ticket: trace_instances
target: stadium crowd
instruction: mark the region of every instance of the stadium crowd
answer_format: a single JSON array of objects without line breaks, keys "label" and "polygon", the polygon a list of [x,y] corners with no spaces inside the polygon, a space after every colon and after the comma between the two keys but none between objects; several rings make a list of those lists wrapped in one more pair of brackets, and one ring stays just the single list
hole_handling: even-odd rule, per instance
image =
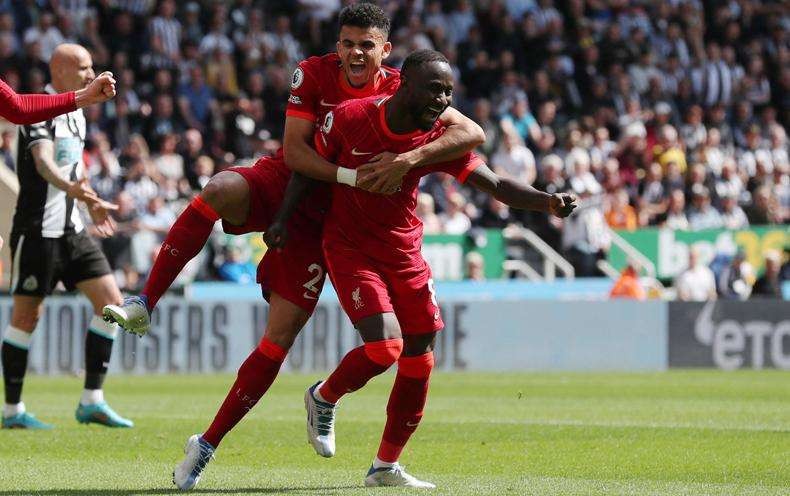
[{"label": "stadium crowd", "polygon": [[[573,191],[580,199],[579,213],[564,221],[544,214],[513,212],[496,200],[484,201],[446,176],[430,175],[422,185],[417,205],[427,233],[465,233],[476,227],[502,228],[515,223],[531,228],[572,262],[580,276],[597,274],[596,261],[605,256],[611,241],[607,228],[633,230],[643,226],[666,226],[678,229],[736,228],[790,222],[790,182],[786,128],[790,110],[790,9],[784,1],[624,0],[530,0],[381,1],[394,22],[390,38],[395,48],[386,63],[397,67],[411,50],[434,47],[448,56],[458,77],[453,104],[483,126],[488,139],[479,150],[494,170],[550,192]],[[0,77],[17,91],[42,92],[48,80],[47,63],[55,45],[77,41],[91,50],[97,71],[112,70],[118,80],[116,100],[85,109],[89,129],[85,158],[93,186],[102,198],[118,203],[119,233],[102,244],[125,289],[135,289],[161,239],[187,201],[218,171],[274,153],[281,143],[291,73],[302,58],[335,50],[337,12],[344,3],[339,0],[260,1],[42,0],[27,2],[0,2]],[[254,269],[246,254],[218,232],[209,256],[195,260],[185,277],[254,280]],[[13,169],[13,130],[2,132],[0,159]]]}]

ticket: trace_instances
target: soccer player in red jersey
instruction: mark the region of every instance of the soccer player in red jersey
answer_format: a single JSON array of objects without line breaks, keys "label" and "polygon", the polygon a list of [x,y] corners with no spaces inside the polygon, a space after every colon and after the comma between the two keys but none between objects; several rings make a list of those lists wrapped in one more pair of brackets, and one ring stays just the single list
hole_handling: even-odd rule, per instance
[{"label": "soccer player in red jersey", "polygon": [[[235,234],[266,231],[282,203],[286,187],[292,178],[291,169],[327,180],[360,187],[366,179],[367,189],[382,191],[407,167],[460,156],[483,141],[484,135],[478,126],[451,108],[441,117],[451,124],[443,140],[406,155],[385,158],[369,167],[380,167],[385,159],[392,167],[356,177],[355,171],[342,170],[316,153],[312,146],[315,127],[335,105],[350,98],[395,92],[399,79],[398,71],[380,65],[392,47],[387,40],[389,20],[380,8],[371,4],[357,4],[345,8],[340,15],[340,34],[336,53],[304,60],[294,72],[286,114],[284,146],[274,157],[261,159],[253,167],[233,167],[214,176],[176,221],[165,240],[141,295],[126,299],[121,306],[106,306],[104,315],[129,331],[142,335],[150,328],[150,312],[187,262],[200,251],[218,219],[222,219],[224,231]],[[329,205],[329,188],[324,183],[314,191],[310,203],[300,204],[286,225],[293,236],[286,249],[268,251],[259,266],[258,279],[270,304],[268,322],[262,340],[241,366],[236,379],[210,426],[203,434],[189,437],[185,451],[187,456],[174,470],[174,482],[181,489],[191,489],[196,485],[206,465],[223,438],[259,400],[273,382],[295,338],[315,308],[325,277],[324,261],[320,242],[324,215]]]},{"label": "soccer player in red jersey", "polygon": [[[335,405],[344,394],[355,391],[397,362],[398,370],[387,408],[387,420],[379,450],[365,480],[366,486],[401,486],[431,488],[436,486],[407,474],[398,463],[401,452],[422,418],[433,362],[433,350],[436,334],[443,326],[429,267],[421,255],[422,224],[415,213],[418,184],[421,177],[432,172],[447,172],[461,182],[488,193],[513,208],[546,211],[561,217],[569,216],[576,205],[572,195],[548,194],[496,175],[475,154],[468,154],[460,159],[413,169],[405,175],[400,191],[390,196],[377,195],[341,184],[333,185],[332,204],[325,225],[323,244],[327,265],[341,304],[360,333],[365,344],[348,353],[326,381],[317,383],[306,391],[307,425],[310,440],[319,455],[332,456],[335,450],[333,429]],[[439,118],[450,104],[453,88],[453,75],[447,59],[437,51],[421,50],[411,54],[403,63],[400,88],[392,97],[378,96],[346,102],[327,114],[315,140],[317,149],[324,158],[354,169],[364,164],[367,157],[386,152],[402,153],[440,138],[447,129]]]}]

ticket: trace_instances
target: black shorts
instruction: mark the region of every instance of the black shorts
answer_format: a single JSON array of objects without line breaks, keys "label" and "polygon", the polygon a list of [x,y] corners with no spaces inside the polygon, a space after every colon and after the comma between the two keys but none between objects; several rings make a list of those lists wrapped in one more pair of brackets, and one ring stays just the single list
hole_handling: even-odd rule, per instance
[{"label": "black shorts", "polygon": [[73,290],[78,282],[110,274],[111,270],[106,258],[92,238],[84,231],[77,233],[71,233],[58,238],[45,238],[40,236],[12,233],[10,244],[12,257],[11,294],[43,297],[50,294],[59,281],[63,283],[69,291]]}]

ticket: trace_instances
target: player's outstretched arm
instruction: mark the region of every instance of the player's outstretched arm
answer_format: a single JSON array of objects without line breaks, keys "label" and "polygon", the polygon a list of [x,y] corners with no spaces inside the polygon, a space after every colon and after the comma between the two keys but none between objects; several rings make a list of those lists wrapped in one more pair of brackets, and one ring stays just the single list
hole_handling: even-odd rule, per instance
[{"label": "player's outstretched arm", "polygon": [[559,217],[568,217],[576,207],[575,196],[568,194],[549,194],[538,190],[528,185],[521,184],[509,178],[501,177],[496,174],[485,165],[480,165],[468,176],[466,183],[493,196],[500,201],[512,208],[541,211],[547,212]]},{"label": "player's outstretched arm", "polygon": [[51,119],[58,115],[70,112],[76,109],[74,92],[68,92],[55,95],[39,94],[18,94],[4,82],[0,80],[0,116],[17,125],[27,125]]},{"label": "player's outstretched arm", "polygon": [[55,95],[41,94],[18,94],[4,82],[0,80],[0,115],[11,122],[18,125],[26,125],[44,121],[89,105],[106,101],[115,96],[115,81],[111,72],[104,72],[92,81],[87,87],[75,92],[67,92]]},{"label": "player's outstretched arm", "polygon": [[485,134],[480,126],[457,110],[449,106],[440,117],[441,121],[447,126],[446,132],[437,139],[413,150],[401,154],[387,153],[380,154],[368,163],[358,169],[358,185],[372,192],[388,194],[394,193],[400,186],[403,178],[408,171],[415,167],[454,160],[462,157],[466,154],[485,142]]}]

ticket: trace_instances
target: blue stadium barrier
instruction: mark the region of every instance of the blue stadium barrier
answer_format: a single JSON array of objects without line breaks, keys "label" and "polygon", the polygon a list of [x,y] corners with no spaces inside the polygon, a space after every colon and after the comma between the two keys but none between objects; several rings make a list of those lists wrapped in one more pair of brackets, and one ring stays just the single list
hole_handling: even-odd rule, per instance
[{"label": "blue stadium barrier", "polygon": [[[435,286],[439,301],[472,300],[601,300],[606,299],[613,283],[609,278],[587,278],[571,280],[557,280],[553,282],[530,282],[514,280],[466,281],[437,281]],[[242,285],[235,283],[207,282],[191,284],[187,291],[187,297],[196,300],[247,300],[262,298],[259,285]],[[322,301],[337,301],[337,295],[328,280],[321,295]]]}]

